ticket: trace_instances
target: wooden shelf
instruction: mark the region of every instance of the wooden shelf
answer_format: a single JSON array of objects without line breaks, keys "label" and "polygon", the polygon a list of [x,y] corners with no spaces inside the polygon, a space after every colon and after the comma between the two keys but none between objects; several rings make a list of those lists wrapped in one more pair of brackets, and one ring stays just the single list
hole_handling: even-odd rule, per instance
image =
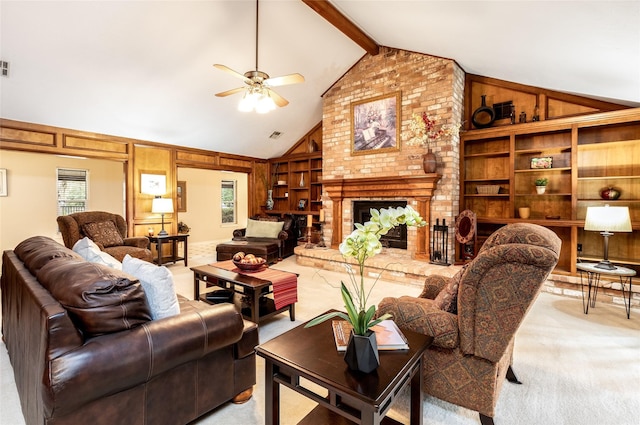
[{"label": "wooden shelf", "polygon": [[[559,261],[555,272],[575,275],[578,258],[577,245],[602,247],[602,237],[596,232],[583,231],[587,207],[607,204],[629,206],[633,232],[616,234],[616,244],[611,246],[609,253],[611,261],[627,265],[640,271],[640,164],[640,108],[636,108],[508,126],[493,129],[471,130],[461,134],[461,161],[460,210],[469,209],[477,213],[478,235],[489,235],[502,225],[526,221],[553,229],[563,242]],[[540,156],[552,157],[553,167],[549,169],[530,169],[531,159]],[[476,194],[476,187],[482,184],[500,184],[502,193],[492,195]],[[536,177],[549,177],[549,186],[545,194],[537,195],[532,185]],[[620,191],[621,197],[616,200],[604,200],[599,197],[600,190],[611,186]],[[518,218],[518,207],[531,207],[531,218],[526,220]],[[588,257],[599,260],[598,249],[590,248]],[[560,216],[558,220],[545,217]]]},{"label": "wooden shelf", "polygon": [[573,169],[570,167],[559,167],[561,168],[540,169],[518,169],[513,171],[516,173],[538,173],[542,172],[544,173],[555,172],[566,171],[570,171]]}]

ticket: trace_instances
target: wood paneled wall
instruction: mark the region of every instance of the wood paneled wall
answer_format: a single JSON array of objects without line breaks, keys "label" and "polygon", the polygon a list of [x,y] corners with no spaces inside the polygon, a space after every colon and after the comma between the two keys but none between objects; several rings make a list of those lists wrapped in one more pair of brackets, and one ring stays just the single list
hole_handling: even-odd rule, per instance
[{"label": "wood paneled wall", "polygon": [[[128,233],[135,235],[145,235],[148,227],[158,227],[162,217],[151,213],[152,196],[140,193],[140,174],[144,172],[166,174],[167,192],[164,196],[174,198],[177,182],[177,167],[197,168],[234,171],[248,174],[249,193],[248,208],[251,215],[259,213],[260,207],[264,202],[265,192],[255,170],[267,170],[267,161],[262,159],[183,147],[63,128],[0,118],[0,150],[13,150],[51,154],[115,160],[126,163],[126,194]],[[165,228],[170,232],[174,232],[178,229],[174,214],[166,214],[165,219]]]}]

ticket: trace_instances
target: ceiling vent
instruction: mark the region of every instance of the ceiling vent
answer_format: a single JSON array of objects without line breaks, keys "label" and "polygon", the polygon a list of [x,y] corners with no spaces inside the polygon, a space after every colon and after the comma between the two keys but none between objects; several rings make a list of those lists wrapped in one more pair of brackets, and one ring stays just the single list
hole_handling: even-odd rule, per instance
[{"label": "ceiling vent", "polygon": [[282,133],[279,131],[275,131],[268,137],[271,139],[278,139],[281,135]]}]

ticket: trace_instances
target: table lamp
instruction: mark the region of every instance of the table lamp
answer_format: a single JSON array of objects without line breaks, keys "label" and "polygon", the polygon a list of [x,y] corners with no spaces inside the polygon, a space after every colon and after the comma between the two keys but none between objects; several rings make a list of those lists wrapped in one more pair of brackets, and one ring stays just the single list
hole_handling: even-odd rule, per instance
[{"label": "table lamp", "polygon": [[632,232],[629,210],[628,207],[612,207],[606,205],[603,207],[588,207],[587,210],[584,229],[586,231],[599,231],[604,238],[604,259],[595,266],[595,267],[607,270],[615,270],[616,268],[608,259],[608,253],[609,237],[613,236],[613,232]]},{"label": "table lamp", "polygon": [[162,220],[162,230],[158,234],[159,237],[167,236],[168,234],[164,228],[164,215],[168,213],[173,213],[173,200],[171,199],[157,197],[152,200],[152,213],[157,214],[161,214]]}]

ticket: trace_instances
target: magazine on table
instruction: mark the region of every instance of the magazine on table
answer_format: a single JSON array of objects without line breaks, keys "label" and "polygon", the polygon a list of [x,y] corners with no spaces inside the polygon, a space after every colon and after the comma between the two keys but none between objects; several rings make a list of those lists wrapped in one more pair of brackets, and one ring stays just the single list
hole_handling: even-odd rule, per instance
[{"label": "magazine on table", "polygon": [[[388,319],[381,322],[377,325],[371,328],[375,333],[377,346],[379,351],[394,350],[405,350],[409,349],[408,343],[406,337],[392,319]],[[352,328],[351,324],[344,320],[333,320],[332,325],[336,346],[338,351],[346,351]]]}]

